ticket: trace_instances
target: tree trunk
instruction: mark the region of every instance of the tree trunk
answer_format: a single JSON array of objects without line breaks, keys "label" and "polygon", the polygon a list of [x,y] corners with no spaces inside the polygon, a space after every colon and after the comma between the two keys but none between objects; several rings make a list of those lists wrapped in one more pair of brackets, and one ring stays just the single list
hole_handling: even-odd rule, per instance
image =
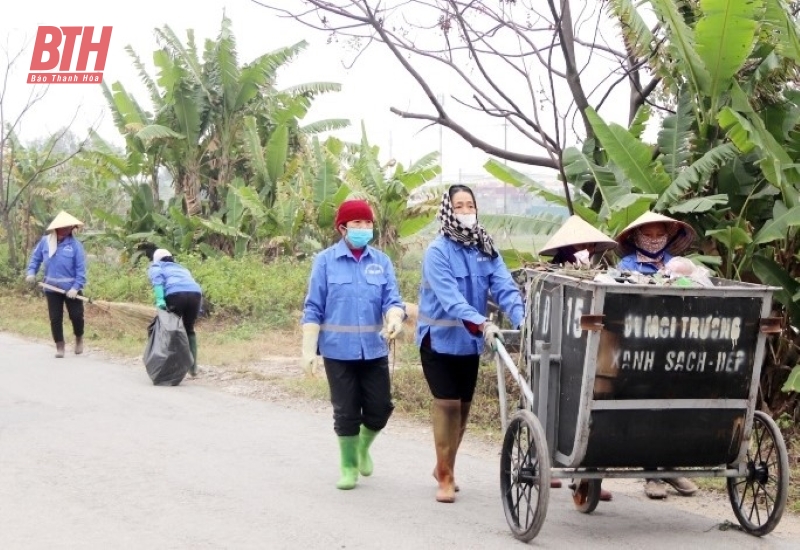
[{"label": "tree trunk", "polygon": [[7,209],[3,208],[0,212],[1,221],[7,236],[8,254],[8,264],[10,269],[15,273],[18,269],[18,264],[16,236],[14,225],[11,219],[10,214]]},{"label": "tree trunk", "polygon": [[160,199],[159,187],[158,168],[158,164],[152,168],[150,179],[150,185],[153,198],[154,204],[158,204]]},{"label": "tree trunk", "polygon": [[201,202],[199,196],[199,184],[197,175],[193,170],[189,169],[182,177],[180,187],[183,194],[186,207],[187,215],[192,216],[199,215],[201,212]]}]

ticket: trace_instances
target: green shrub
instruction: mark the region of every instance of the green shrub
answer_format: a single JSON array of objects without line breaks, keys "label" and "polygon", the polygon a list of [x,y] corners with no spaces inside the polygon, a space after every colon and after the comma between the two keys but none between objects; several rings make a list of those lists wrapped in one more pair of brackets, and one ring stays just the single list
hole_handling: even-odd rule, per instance
[{"label": "green shrub", "polygon": [[399,288],[402,300],[406,302],[417,303],[419,287],[421,276],[421,270],[412,268],[397,268],[396,274],[398,281]]},{"label": "green shrub", "polygon": [[215,314],[235,316],[251,316],[277,326],[299,322],[311,264],[308,260],[300,261],[281,259],[266,264],[258,257],[248,256],[238,259],[224,257],[202,261],[194,256],[185,260],[184,265],[189,268],[202,287],[207,300],[211,305]]},{"label": "green shrub", "polygon": [[97,260],[89,259],[87,263],[87,283],[84,293],[91,298],[119,302],[152,303],[152,293],[145,265],[141,264],[137,266],[121,265],[114,263],[107,263]]},{"label": "green shrub", "polygon": [[[189,269],[202,288],[208,311],[216,317],[250,321],[259,326],[285,327],[298,325],[306,292],[312,261],[308,259],[299,261],[289,258],[282,258],[266,263],[259,256],[247,256],[235,259],[226,256],[204,259],[197,255],[186,254],[176,258],[180,263]],[[147,275],[148,262],[142,260],[135,265],[98,255],[90,257],[87,263],[87,282],[85,294],[94,299],[120,302],[153,303],[152,290]],[[397,274],[402,300],[416,303],[420,276],[419,268],[399,268]],[[22,284],[22,276],[4,272],[6,251],[0,246],[0,280],[15,288]]]},{"label": "green shrub", "polygon": [[14,273],[8,265],[8,248],[7,243],[3,243],[0,246],[0,284],[15,284],[22,280],[23,276],[23,272]]},{"label": "green shrub", "polygon": [[[281,259],[265,264],[259,257],[249,256],[237,259],[226,257],[202,259],[198,256],[184,255],[176,259],[189,270],[202,287],[207,307],[213,315],[228,318],[247,318],[255,323],[276,326],[298,323],[307,284],[310,262]],[[147,263],[141,261],[135,266],[95,260],[89,261],[86,294],[94,298],[113,301],[152,303],[152,291],[147,275]]]}]

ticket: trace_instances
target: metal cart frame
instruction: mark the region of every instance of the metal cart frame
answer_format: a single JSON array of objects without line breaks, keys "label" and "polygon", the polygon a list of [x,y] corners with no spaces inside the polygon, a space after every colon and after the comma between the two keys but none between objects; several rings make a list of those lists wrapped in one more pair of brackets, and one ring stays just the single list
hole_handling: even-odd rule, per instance
[{"label": "metal cart frame", "polygon": [[[602,478],[725,477],[733,512],[746,532],[761,537],[774,529],[784,511],[788,489],[788,456],[780,431],[769,416],[755,409],[767,335],[781,331],[780,319],[771,317],[773,287],[715,279],[711,288],[599,283],[555,272],[526,271],[527,319],[520,335],[520,370],[501,343],[496,358],[502,428],[505,434],[501,459],[501,492],[506,517],[514,536],[526,542],[537,536],[546,515],[551,478],[571,479],[573,501],[579,512],[592,513],[599,501]],[[521,390],[518,411],[508,419],[507,372]],[[665,422],[666,442],[659,448],[646,422]],[[693,357],[697,378],[688,377],[689,361],[675,363],[676,354]],[[693,449],[677,448],[676,433],[687,439]],[[619,362],[624,353],[639,360],[638,366]],[[677,351],[673,348],[686,341],[689,351]],[[645,318],[641,308],[657,310]],[[667,371],[680,365],[681,373]],[[695,387],[686,380],[700,380]],[[630,345],[636,351],[620,351]],[[732,328],[731,319],[741,321]]]}]

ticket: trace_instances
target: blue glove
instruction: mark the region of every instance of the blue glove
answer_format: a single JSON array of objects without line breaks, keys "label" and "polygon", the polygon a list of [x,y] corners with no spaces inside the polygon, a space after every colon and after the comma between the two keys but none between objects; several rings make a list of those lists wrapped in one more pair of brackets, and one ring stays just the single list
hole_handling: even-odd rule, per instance
[{"label": "blue glove", "polygon": [[162,310],[166,310],[167,309],[165,300],[164,289],[163,285],[156,285],[154,288],[154,293],[155,303],[156,307]]}]

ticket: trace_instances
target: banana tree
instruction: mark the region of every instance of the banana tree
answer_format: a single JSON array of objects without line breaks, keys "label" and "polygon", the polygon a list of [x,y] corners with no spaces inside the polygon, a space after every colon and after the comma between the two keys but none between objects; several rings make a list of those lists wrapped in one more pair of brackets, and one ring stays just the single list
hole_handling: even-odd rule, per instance
[{"label": "banana tree", "polygon": [[[656,40],[661,44],[653,59],[653,71],[663,77],[664,91],[675,98],[675,111],[662,120],[656,144],[644,142],[638,129],[605,123],[591,108],[585,110],[597,140],[564,152],[565,173],[578,189],[587,189],[586,182],[592,182],[592,197],[577,196],[586,218],[614,233],[644,208],[666,212],[691,223],[705,239],[699,244],[698,257],[716,267],[723,276],[775,285],[784,289],[775,296],[785,308],[788,324],[800,327],[800,262],[795,253],[800,225],[800,148],[797,140],[800,118],[800,96],[792,86],[800,61],[798,30],[786,4],[779,0],[706,0],[678,5],[666,0],[648,2],[658,18],[660,35],[653,36],[631,2],[611,2],[624,15],[626,38],[640,49]],[[788,330],[777,346],[789,349],[796,337]],[[775,368],[765,370],[768,378],[787,367],[779,359]],[[591,206],[596,215],[586,212]]]},{"label": "banana tree", "polygon": [[364,198],[372,205],[376,215],[376,245],[392,255],[399,253],[401,246],[401,239],[414,235],[431,223],[435,216],[438,203],[425,202],[415,205],[410,205],[409,200],[413,191],[435,178],[441,171],[441,167],[437,164],[438,152],[428,153],[407,167],[391,158],[382,166],[379,161],[379,148],[369,143],[365,126],[362,121],[362,133],[360,143],[348,145],[344,151],[344,162],[347,168],[344,178],[345,183],[353,196]]},{"label": "banana tree", "polygon": [[[291,166],[303,166],[297,157],[306,152],[305,139],[317,133],[345,127],[349,122],[338,118],[304,123],[314,97],[341,89],[338,84],[322,82],[304,84],[281,90],[275,86],[277,71],[298,56],[308,45],[302,42],[264,54],[247,64],[240,65],[231,23],[227,17],[223,17],[217,40],[207,40],[201,53],[197,47],[193,31],[189,30],[183,42],[168,25],[155,31],[161,47],[153,56],[158,76],[150,77],[135,52],[128,50],[149,93],[155,114],[151,115],[117,82],[104,90],[119,130],[126,137],[127,161],[124,168],[134,167],[149,175],[158,212],[167,214],[159,207],[157,177],[159,167],[166,167],[172,177],[176,194],[182,198],[186,215],[202,217],[194,245],[203,244],[233,254],[240,254],[257,244],[259,238],[272,238],[263,231],[252,233],[253,216],[246,215],[238,192],[228,190],[231,185],[238,189],[251,186],[266,210],[275,208],[280,186],[293,177],[286,170]],[[106,166],[120,171],[119,160],[105,156]],[[95,157],[103,157],[103,152],[95,151]]]}]

